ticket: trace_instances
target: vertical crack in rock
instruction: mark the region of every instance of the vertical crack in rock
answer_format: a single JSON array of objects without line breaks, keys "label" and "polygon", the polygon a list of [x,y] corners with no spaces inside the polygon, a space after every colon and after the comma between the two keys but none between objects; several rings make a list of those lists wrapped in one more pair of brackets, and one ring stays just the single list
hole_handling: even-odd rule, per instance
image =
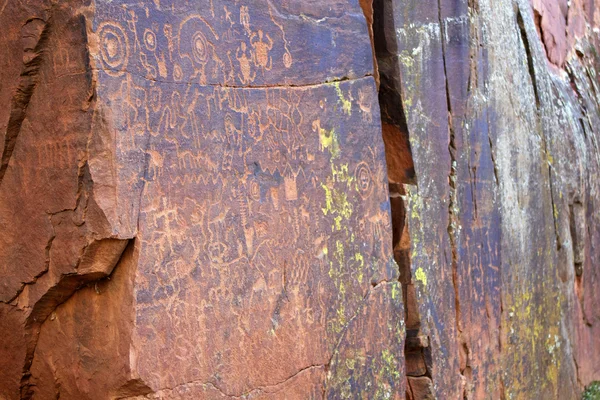
[{"label": "vertical crack in rock", "polygon": [[580,199],[576,198],[569,206],[569,228],[570,232],[573,257],[573,266],[575,274],[575,293],[579,302],[584,323],[588,326],[593,326],[587,316],[584,304],[583,291],[583,281],[585,250],[585,235],[586,227],[584,207]]},{"label": "vertical crack in rock", "polygon": [[[470,351],[468,344],[462,334],[463,328],[461,325],[461,310],[458,269],[458,245],[457,241],[458,227],[460,223],[458,206],[457,189],[457,152],[453,122],[451,95],[448,79],[447,54],[446,44],[449,39],[447,33],[442,11],[442,0],[438,0],[438,20],[440,28],[444,76],[445,78],[446,101],[448,117],[449,143],[448,148],[451,164],[448,178],[449,186],[448,225],[447,229],[451,250],[452,279],[454,291],[454,299],[456,327],[459,345],[460,358],[464,360],[461,364],[460,372],[462,381],[461,383],[464,399],[468,398],[468,389],[472,384],[472,375],[470,372],[471,366],[469,365]],[[471,176],[472,168],[468,167],[472,183],[477,180],[476,176]],[[477,213],[477,204],[475,198],[473,198],[475,216]],[[473,168],[473,173],[477,172]]]},{"label": "vertical crack in rock", "polygon": [[417,184],[409,138],[408,127],[402,97],[402,86],[396,39],[396,29],[393,17],[393,2],[386,0],[374,0],[372,4],[373,12],[373,36],[376,59],[380,82],[379,91],[379,97],[382,125],[382,133],[386,150],[386,158],[389,181],[396,184]]},{"label": "vertical crack in rock", "polygon": [[406,221],[407,207],[404,184],[416,184],[416,177],[409,139],[408,125],[402,98],[402,85],[398,54],[398,47],[393,12],[394,3],[386,0],[376,0],[372,3],[373,17],[373,38],[380,81],[379,96],[382,124],[382,132],[386,153],[392,215],[393,242],[394,258],[399,268],[399,277],[403,291],[404,316],[407,334],[404,352],[408,399],[417,399],[426,398],[434,393],[432,378],[432,357],[429,344],[429,338],[421,333],[421,320],[418,307],[416,289],[412,278],[410,254],[411,249],[410,234]]},{"label": "vertical crack in rock", "polygon": [[536,78],[535,68],[532,54],[529,40],[528,39],[523,17],[521,10],[519,6],[517,6],[516,15],[517,13],[517,23],[520,34],[521,41],[524,47],[526,53],[528,70],[530,76],[535,97],[536,107],[539,111],[540,103],[540,99],[538,91],[538,86]]},{"label": "vertical crack in rock", "polygon": [[11,110],[6,132],[4,146],[0,161],[0,185],[1,185],[17,141],[23,122],[26,118],[28,106],[39,80],[39,73],[41,66],[44,61],[49,34],[52,24],[51,25],[52,16],[46,21],[36,18],[27,21],[21,30],[21,39],[23,47],[23,68],[19,79],[19,83],[15,93],[11,101]]},{"label": "vertical crack in rock", "polygon": [[373,57],[373,75],[375,79],[377,87],[379,89],[380,81],[378,67],[375,45],[373,25],[374,14],[373,1],[375,0],[359,0],[360,5],[363,11],[366,20],[372,47]]},{"label": "vertical crack in rock", "polygon": [[[530,76],[532,89],[533,89],[536,105],[537,118],[541,120],[540,112],[540,97],[533,55],[529,38],[528,38],[522,11],[519,5],[516,5],[516,11],[517,25],[519,30],[521,42],[525,51],[526,55],[528,71]],[[557,250],[560,250],[562,246],[562,241],[560,237],[560,233],[558,215],[558,209],[555,201],[554,194],[555,190],[551,158],[548,148],[545,135],[541,132],[539,133],[541,140],[548,167],[548,180],[550,187],[550,197],[552,208],[556,246]],[[539,14],[534,9],[534,16],[536,27],[538,23],[537,18]],[[537,128],[541,131],[541,121]],[[544,41],[542,38],[542,43],[545,47]]]}]

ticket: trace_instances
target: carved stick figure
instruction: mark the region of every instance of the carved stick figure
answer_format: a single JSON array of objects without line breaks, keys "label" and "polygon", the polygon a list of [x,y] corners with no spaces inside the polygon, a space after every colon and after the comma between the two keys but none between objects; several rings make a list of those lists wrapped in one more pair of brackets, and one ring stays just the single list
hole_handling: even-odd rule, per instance
[{"label": "carved stick figure", "polygon": [[250,17],[249,13],[248,8],[247,6],[241,6],[240,11],[240,22],[248,34],[250,34]]},{"label": "carved stick figure", "polygon": [[248,84],[254,81],[257,72],[251,73],[251,66],[250,62],[251,60],[246,54],[247,48],[245,42],[242,42],[240,47],[236,50],[236,58],[240,65],[241,74],[242,75],[238,74],[240,81],[244,84]]}]

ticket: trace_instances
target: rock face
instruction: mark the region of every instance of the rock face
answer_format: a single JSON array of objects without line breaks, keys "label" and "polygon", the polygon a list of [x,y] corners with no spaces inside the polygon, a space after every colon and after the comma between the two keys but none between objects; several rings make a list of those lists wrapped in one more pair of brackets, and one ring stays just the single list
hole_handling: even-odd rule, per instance
[{"label": "rock face", "polygon": [[404,396],[403,369],[404,330],[402,296],[393,255],[386,167],[368,27],[359,6],[335,1],[276,5],[269,2],[176,2],[99,1],[5,4],[1,16],[7,32],[4,41],[3,97],[12,101],[2,118],[5,136],[1,171],[2,299],[2,398],[38,398],[105,399],[148,395],[153,398],[346,396],[350,394],[393,397]]},{"label": "rock face", "polygon": [[395,236],[395,251],[405,292],[407,312],[406,372],[409,384],[409,398],[468,398],[481,399],[578,398],[583,387],[600,376],[600,318],[597,289],[599,275],[600,161],[598,150],[599,84],[598,30],[600,11],[592,2],[516,1],[511,3],[486,1],[397,1],[379,0],[375,2],[375,36],[381,84],[381,111],[389,109],[390,99],[401,99],[416,173],[417,186],[406,186],[400,201],[392,201],[395,224],[402,228]]},{"label": "rock face", "polygon": [[600,139],[599,12],[593,1],[550,1],[432,0],[316,1],[126,0],[0,1],[0,97],[6,105],[0,109],[0,304],[0,399],[90,399],[307,398],[482,399],[577,398],[586,385],[600,378]]}]

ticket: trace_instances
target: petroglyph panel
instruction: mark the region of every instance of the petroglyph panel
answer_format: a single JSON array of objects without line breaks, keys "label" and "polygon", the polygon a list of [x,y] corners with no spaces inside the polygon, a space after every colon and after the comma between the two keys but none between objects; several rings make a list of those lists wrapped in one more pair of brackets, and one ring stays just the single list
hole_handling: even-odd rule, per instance
[{"label": "petroglyph panel", "polygon": [[[118,175],[123,182],[142,182],[138,237],[139,241],[132,366],[152,390],[192,388],[186,382],[203,382],[202,387],[237,396],[275,385],[313,365],[310,374],[303,374],[303,386],[319,392],[341,393],[351,385],[362,386],[375,379],[367,370],[380,369],[378,390],[403,395],[403,386],[393,382],[401,366],[403,331],[401,293],[394,284],[372,296],[373,286],[396,278],[397,268],[392,260],[389,204],[376,89],[371,73],[372,61],[366,26],[358,5],[334,2],[294,4],[255,1],[235,4],[169,5],[162,2],[153,6],[114,2],[97,7],[95,53],[98,105],[112,124]],[[337,368],[334,375],[325,372],[336,353],[353,354],[353,371]],[[370,343],[359,348],[343,340],[347,334]],[[390,316],[380,328],[373,325],[382,312]],[[382,355],[381,348],[395,349],[392,356]],[[318,84],[343,77],[356,79]],[[142,159],[143,171],[131,168]]]},{"label": "petroglyph panel", "polygon": [[[139,114],[133,120],[139,121],[139,140],[148,142],[146,180],[140,215],[140,262],[136,290],[137,312],[137,360],[140,374],[151,387],[172,387],[183,381],[205,379],[239,395],[249,388],[274,384],[308,365],[327,364],[337,343],[364,302],[372,284],[393,279],[397,270],[391,260],[389,210],[382,144],[372,140],[369,119],[355,101],[360,90],[373,89],[373,78],[301,88],[236,89],[190,85],[152,83],[142,90],[142,78],[129,75],[111,85],[107,79],[104,90],[120,92],[123,81],[141,91],[141,98],[149,99],[154,91],[154,106],[142,101]],[[109,108],[127,110],[126,103],[134,103],[122,95],[103,96],[114,99]]]},{"label": "petroglyph panel", "polygon": [[[398,381],[404,343],[403,308],[391,246],[390,208],[370,43],[365,21],[358,3],[337,1],[280,2],[264,1],[97,1],[90,7],[55,6],[74,18],[72,29],[80,54],[65,39],[49,45],[30,106],[42,119],[32,122],[26,117],[3,183],[41,200],[30,204],[44,216],[23,227],[30,233],[31,258],[40,260],[32,276],[16,276],[0,294],[9,301],[14,295],[27,311],[22,320],[33,321],[18,368],[10,376],[13,393],[18,388],[26,395],[49,397],[59,381],[61,396],[92,398],[150,396],[162,398],[212,398],[219,395],[266,397],[344,396],[349,391],[403,397],[405,388]],[[106,237],[127,249],[124,253],[113,251],[104,271],[80,281],[60,279],[86,270],[82,260],[103,258],[89,248]],[[88,335],[92,326],[71,317],[98,312],[107,336]],[[2,224],[14,224],[10,211],[2,209]],[[68,35],[53,31],[49,37],[67,39]],[[20,249],[9,241],[10,257]],[[58,121],[47,128],[38,121]],[[115,269],[110,279],[96,281]],[[62,118],[66,109],[75,117]]]},{"label": "petroglyph panel", "polygon": [[93,27],[97,35],[97,67],[116,77],[121,76],[126,72],[152,80],[166,82],[191,82],[200,84],[233,86],[300,85],[331,81],[345,77],[350,78],[362,77],[372,73],[372,58],[366,24],[360,8],[356,2],[328,1],[279,2],[264,0],[221,2],[215,0],[189,1],[158,1],[141,3],[129,0],[109,1],[96,1],[96,22]]}]

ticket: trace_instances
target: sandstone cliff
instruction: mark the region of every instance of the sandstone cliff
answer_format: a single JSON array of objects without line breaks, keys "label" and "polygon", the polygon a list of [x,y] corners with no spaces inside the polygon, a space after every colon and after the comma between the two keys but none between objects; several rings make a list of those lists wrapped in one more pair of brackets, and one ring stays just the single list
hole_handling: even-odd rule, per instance
[{"label": "sandstone cliff", "polygon": [[0,399],[188,399],[213,398],[576,399],[600,374],[600,81],[600,10],[593,0],[435,0],[310,0],[306,1],[238,0],[0,0],[0,231]]}]

